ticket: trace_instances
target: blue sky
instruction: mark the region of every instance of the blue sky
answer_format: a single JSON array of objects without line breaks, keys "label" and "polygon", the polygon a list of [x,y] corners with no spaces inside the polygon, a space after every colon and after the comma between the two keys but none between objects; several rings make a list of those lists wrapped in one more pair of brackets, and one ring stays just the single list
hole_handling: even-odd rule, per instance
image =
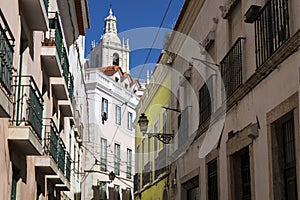
[{"label": "blue sky", "polygon": [[[115,16],[117,17],[117,23],[118,33],[121,33],[121,37],[129,38],[129,43],[132,51],[130,55],[130,67],[132,76],[138,78],[143,65],[145,61],[154,38],[169,2],[169,0],[88,0],[90,23],[91,28],[87,30],[86,39],[85,56],[87,57],[91,47],[91,43],[94,39],[97,43],[103,32],[104,23],[104,19],[108,14],[110,6],[111,4]],[[146,69],[154,68],[153,67],[156,62],[161,51],[161,44],[163,40],[163,36],[168,29],[172,29],[176,21],[184,0],[172,0],[172,2],[167,15],[162,26],[164,28],[160,33],[155,47],[159,49],[153,49],[149,59],[143,70],[141,78],[145,78]],[[145,27],[158,27],[149,29]]]}]

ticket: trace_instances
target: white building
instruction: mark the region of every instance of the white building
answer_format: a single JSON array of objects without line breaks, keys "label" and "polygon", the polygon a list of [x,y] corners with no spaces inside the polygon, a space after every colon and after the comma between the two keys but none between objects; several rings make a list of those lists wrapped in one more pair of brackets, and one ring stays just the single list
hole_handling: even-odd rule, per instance
[{"label": "white building", "polygon": [[[129,48],[128,41],[121,43],[116,31],[116,18],[112,13],[110,8],[109,15],[105,20],[105,24],[104,33],[97,46],[93,45],[93,48],[90,54],[90,58],[86,72],[86,82],[89,107],[89,138],[82,143],[88,150],[86,153],[86,167],[85,165],[86,178],[84,182],[85,194],[84,199],[93,199],[97,198],[104,199],[132,199],[134,164],[133,166],[134,158],[135,132],[132,123],[135,117],[135,108],[138,103],[139,99],[136,93],[140,87],[138,81],[132,78],[129,73]],[[116,175],[114,180],[110,182],[108,174],[112,172]]]}]

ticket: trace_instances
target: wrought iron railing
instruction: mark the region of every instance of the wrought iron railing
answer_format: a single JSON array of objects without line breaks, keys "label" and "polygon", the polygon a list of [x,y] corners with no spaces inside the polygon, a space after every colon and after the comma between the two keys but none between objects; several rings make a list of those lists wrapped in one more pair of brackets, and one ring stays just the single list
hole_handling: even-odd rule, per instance
[{"label": "wrought iron railing", "polygon": [[44,4],[46,11],[47,12],[48,12],[49,2],[49,0],[44,0]]},{"label": "wrought iron railing", "polygon": [[59,137],[59,133],[57,128],[54,122],[51,118],[47,118],[49,119],[44,119],[45,123],[44,128],[45,126],[45,141],[44,150],[44,154],[49,155],[50,155],[57,164],[58,160],[58,149]]},{"label": "wrought iron railing", "polygon": [[46,46],[53,46],[55,45],[57,50],[58,56],[61,63],[63,48],[63,39],[62,32],[59,21],[58,15],[57,13],[49,12],[49,14],[53,16],[49,20],[49,31],[46,31],[44,34],[44,38],[43,45]]},{"label": "wrought iron railing", "polygon": [[70,72],[69,71],[69,63],[65,47],[63,47],[62,60],[63,75],[65,79],[65,80],[67,87],[69,83],[69,78],[70,80],[69,76]]},{"label": "wrought iron railing", "polygon": [[71,100],[72,102],[74,90],[74,83],[73,76],[70,72],[69,75],[69,83],[68,88],[70,101]]},{"label": "wrought iron railing", "polygon": [[288,0],[269,0],[261,10],[260,9],[259,15],[255,23],[255,31],[256,61],[257,67],[261,66],[265,62],[290,36],[289,23]]},{"label": "wrought iron railing", "polygon": [[11,31],[3,14],[1,8],[0,10],[0,17],[2,23],[0,23],[0,82],[1,84],[5,89],[8,94],[11,94],[11,86],[12,74],[12,70],[14,47],[14,42],[15,40]]},{"label": "wrought iron railing", "polygon": [[63,75],[68,89],[69,95],[70,100],[72,100],[73,97],[74,83],[72,74],[70,73],[70,69],[68,57],[65,47],[63,47],[62,61]]},{"label": "wrought iron railing", "polygon": [[212,111],[212,100],[210,94],[213,94],[213,86],[212,75],[200,89],[199,92],[199,124],[201,124],[203,123],[210,118]]},{"label": "wrought iron railing", "polygon": [[42,127],[43,121],[42,123],[43,109],[43,101],[42,96],[32,76],[14,76],[13,79],[14,79],[12,87],[13,87],[14,99],[13,103],[14,107],[13,112],[13,119],[14,125],[19,126],[25,125],[26,126],[31,126],[40,140],[42,137]]},{"label": "wrought iron railing", "polygon": [[66,155],[65,146],[63,142],[63,141],[60,140],[58,144],[58,166],[61,171],[64,172],[65,170]]},{"label": "wrought iron railing", "polygon": [[[220,63],[220,67],[222,78],[224,84],[224,88],[226,92],[226,97],[229,98],[236,90],[242,83],[242,78],[243,58],[243,40],[246,38],[241,37],[237,39],[237,40],[234,44]],[[222,99],[225,100],[227,99]]]},{"label": "wrought iron railing", "polygon": [[70,181],[71,171],[71,159],[69,154],[67,151],[66,156],[67,154],[66,159],[66,177],[68,181]]}]

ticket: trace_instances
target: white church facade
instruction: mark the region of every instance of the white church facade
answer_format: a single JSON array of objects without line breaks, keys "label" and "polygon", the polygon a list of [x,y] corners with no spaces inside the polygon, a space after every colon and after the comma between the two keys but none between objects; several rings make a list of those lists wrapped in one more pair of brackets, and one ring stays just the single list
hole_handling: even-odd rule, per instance
[{"label": "white church facade", "polygon": [[[138,81],[130,76],[129,63],[129,40],[123,40],[121,41],[117,34],[117,27],[116,18],[113,14],[112,9],[110,9],[108,17],[105,18],[104,31],[100,39],[99,44],[93,44],[89,60],[86,64],[85,75],[86,84],[89,107],[89,137],[86,143],[84,144],[87,149],[85,159],[86,178],[84,182],[85,194],[85,199],[116,199],[129,200],[133,199],[133,181],[134,167],[135,131],[132,125],[135,118],[135,108],[139,101],[137,93],[140,89],[140,85]],[[115,174],[114,180],[110,181],[109,174]]]}]

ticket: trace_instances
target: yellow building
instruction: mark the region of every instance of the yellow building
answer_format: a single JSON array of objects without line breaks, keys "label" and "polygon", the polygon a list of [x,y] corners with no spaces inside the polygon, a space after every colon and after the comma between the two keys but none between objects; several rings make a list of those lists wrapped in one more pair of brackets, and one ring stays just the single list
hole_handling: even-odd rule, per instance
[{"label": "yellow building", "polygon": [[164,143],[164,139],[160,137],[162,133],[166,134],[171,132],[169,129],[170,125],[169,114],[170,110],[166,109],[168,107],[170,96],[170,78],[168,66],[162,63],[168,58],[163,53],[160,57],[158,64],[155,68],[150,81],[146,86],[146,90],[137,107],[137,117],[134,123],[138,126],[139,117],[144,113],[149,121],[147,132],[150,136],[140,131],[139,127],[136,128],[136,144],[135,148],[136,152],[136,173],[134,177],[134,194],[136,200],[141,199],[145,200],[156,199],[168,199],[168,163],[167,161],[168,145]]}]

